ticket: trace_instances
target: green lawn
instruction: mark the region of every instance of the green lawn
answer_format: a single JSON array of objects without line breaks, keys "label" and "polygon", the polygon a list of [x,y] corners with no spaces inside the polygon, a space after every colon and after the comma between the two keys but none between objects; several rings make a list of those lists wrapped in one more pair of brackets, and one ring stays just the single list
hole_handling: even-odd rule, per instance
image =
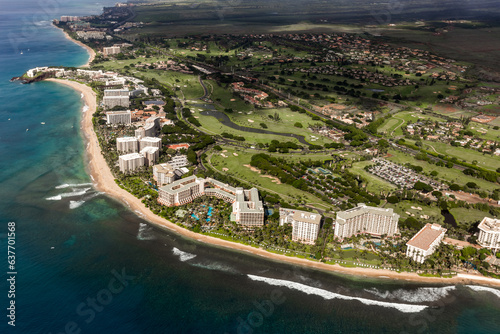
[{"label": "green lawn", "polygon": [[[319,123],[312,120],[310,116],[294,112],[287,108],[279,109],[258,109],[247,111],[239,111],[235,108],[233,112],[227,114],[234,123],[241,126],[250,128],[263,129],[261,123],[265,123],[267,127],[265,130],[279,133],[294,134],[304,136],[305,140],[311,144],[322,145],[333,142],[328,138],[312,132],[308,127]],[[193,116],[198,119],[202,126],[202,130],[212,134],[220,134],[224,132],[230,133],[234,135],[245,137],[246,141],[251,144],[264,143],[269,143],[273,140],[277,140],[281,142],[288,141],[295,142],[303,146],[296,138],[277,135],[255,133],[251,132],[236,130],[222,124],[219,120],[212,116],[202,115],[203,108],[190,105],[193,112]],[[274,116],[275,114],[280,115],[280,120],[270,120],[269,115]],[[302,129],[293,125],[298,122],[303,125]],[[231,102],[228,107],[231,107]]]},{"label": "green lawn", "polygon": [[437,151],[438,153],[452,157],[456,157],[460,160],[470,163],[475,160],[479,163],[476,164],[480,167],[490,170],[496,170],[500,164],[500,157],[493,156],[484,154],[474,150],[460,147],[455,147],[450,145],[446,143],[427,141],[423,141],[426,148],[430,151]]},{"label": "green lawn", "polygon": [[425,120],[438,121],[445,121],[444,119],[433,116],[423,114],[418,112],[412,111],[405,111],[394,114],[392,118],[388,119],[378,130],[379,133],[384,133],[389,136],[403,136],[402,127],[411,122],[412,123]]},{"label": "green lawn", "polygon": [[[278,184],[273,178],[265,177],[245,166],[250,164],[251,156],[259,152],[250,152],[235,148],[229,147],[223,147],[223,152],[213,152],[210,161],[214,168],[221,172],[232,176],[262,189],[282,195],[283,199],[288,202],[302,201],[302,203],[317,206],[323,209],[329,209],[334,207],[331,203],[327,203],[309,193],[305,192],[286,184]],[[227,171],[222,169],[227,167]],[[226,157],[221,156],[223,153]],[[238,156],[234,155],[235,152]]]},{"label": "green lawn", "polygon": [[178,97],[182,99],[197,99],[203,96],[204,92],[202,87],[199,82],[197,76],[189,74],[185,74],[178,72],[172,71],[156,70],[139,71],[137,74],[149,78],[153,78],[157,79],[161,83],[165,84],[175,90]]},{"label": "green lawn", "polygon": [[[476,165],[485,169],[493,171],[497,169],[500,164],[500,157],[496,156],[487,155],[474,150],[461,147],[455,147],[445,143],[429,141],[423,141],[424,147],[426,149],[429,151],[434,152],[451,157],[455,157],[461,161],[464,161],[471,164],[475,159],[478,163]],[[407,142],[413,143],[414,145],[415,141],[407,138]]]},{"label": "green lawn", "polygon": [[500,130],[496,130],[492,128],[494,127],[490,125],[478,124],[480,123],[471,122],[468,127],[468,129],[472,131],[477,137],[487,140],[493,140],[499,142],[500,142]]},{"label": "green lawn", "polygon": [[492,218],[492,216],[487,212],[482,211],[473,209],[459,208],[454,208],[450,210],[450,212],[458,223],[467,225],[469,226],[481,220],[485,217],[489,217]]},{"label": "green lawn", "polygon": [[302,146],[304,146],[298,140],[292,137],[287,137],[278,135],[253,133],[249,132],[236,130],[230,127],[226,126],[219,122],[219,120],[212,116],[202,115],[199,110],[196,109],[195,113],[193,115],[200,122],[202,126],[200,129],[211,134],[220,134],[224,132],[229,133],[236,136],[243,136],[246,140],[245,142],[253,145],[258,143],[269,144],[272,140],[276,140],[280,142],[289,141],[294,142]]},{"label": "green lawn", "polygon": [[489,125],[494,126],[500,126],[500,117],[497,117],[496,119],[488,123]]},{"label": "green lawn", "polygon": [[[96,64],[97,67],[102,66],[107,70],[118,71],[123,70],[125,66],[129,66],[132,64],[136,65],[140,63],[144,64],[148,63],[151,64],[160,61],[165,61],[169,59],[166,57],[157,57],[153,56],[149,58],[138,57],[134,59],[112,60],[106,61]],[[137,69],[134,69],[132,66],[129,70],[134,71]]]},{"label": "green lawn", "polygon": [[[444,218],[441,214],[440,208],[433,206],[426,206],[422,204],[418,203],[418,204],[408,201],[402,201],[402,202],[395,204],[386,203],[385,208],[393,208],[395,212],[399,214],[403,220],[411,216],[419,221],[426,223],[440,223],[444,222]],[[429,219],[422,218],[425,215],[429,216]],[[417,209],[420,207],[422,210]],[[411,208],[414,207],[414,209]]]}]

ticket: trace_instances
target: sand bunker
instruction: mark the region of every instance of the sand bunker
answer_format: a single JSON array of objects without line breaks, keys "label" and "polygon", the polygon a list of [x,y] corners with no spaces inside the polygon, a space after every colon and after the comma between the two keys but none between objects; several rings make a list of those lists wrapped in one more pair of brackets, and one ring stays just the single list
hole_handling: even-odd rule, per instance
[{"label": "sand bunker", "polygon": [[[265,175],[260,175],[260,177],[270,178],[272,182],[276,183],[277,184],[281,184],[281,182],[279,179],[279,178],[269,175],[263,174]],[[246,165],[242,165],[248,168],[252,171],[256,172],[260,174],[262,174],[260,170],[259,169],[247,164]]]}]

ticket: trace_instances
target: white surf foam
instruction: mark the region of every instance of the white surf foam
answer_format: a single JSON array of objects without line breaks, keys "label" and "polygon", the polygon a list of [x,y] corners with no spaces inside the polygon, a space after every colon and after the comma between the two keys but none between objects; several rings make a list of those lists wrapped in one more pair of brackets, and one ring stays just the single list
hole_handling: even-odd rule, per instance
[{"label": "white surf foam", "polygon": [[85,201],[81,200],[83,201],[70,201],[69,208],[71,209],[75,209],[79,207],[85,203]]},{"label": "white surf foam", "polygon": [[86,192],[93,188],[88,187],[90,188],[85,188],[81,190],[72,189],[74,190],[71,192],[66,193],[62,193],[58,195],[46,198],[46,200],[60,200],[63,198],[80,196],[86,194]]},{"label": "white surf foam", "polygon": [[55,189],[62,189],[70,187],[80,187],[92,185],[92,183],[80,183],[78,184],[62,184],[55,187]]},{"label": "white surf foam", "polygon": [[229,266],[219,263],[211,263],[207,264],[203,263],[190,263],[192,266],[209,270],[213,270],[231,273],[235,274],[239,272],[235,269]]},{"label": "white surf foam", "polygon": [[138,232],[137,237],[138,240],[153,240],[156,238],[153,233],[153,229],[148,224],[144,223],[140,223]]},{"label": "white surf foam", "polygon": [[433,302],[441,299],[445,297],[452,291],[457,288],[454,286],[445,286],[447,287],[426,288],[426,287],[413,290],[400,289],[392,291],[380,291],[374,288],[372,289],[365,289],[365,291],[383,299],[396,300],[415,303],[422,302]]},{"label": "white surf foam", "polygon": [[44,20],[40,20],[42,21],[34,22],[32,23],[35,24],[37,26],[46,26],[51,23],[49,22],[51,21]]},{"label": "white surf foam", "polygon": [[83,99],[84,98],[84,94],[82,92],[81,94],[81,98]]},{"label": "white surf foam", "polygon": [[55,196],[46,198],[46,200],[60,200],[63,198],[59,195]]},{"label": "white surf foam", "polygon": [[174,254],[179,256],[180,260],[180,261],[184,262],[192,259],[196,257],[197,255],[185,252],[182,251],[174,247],[173,250],[173,252]]},{"label": "white surf foam", "polygon": [[366,298],[347,296],[322,289],[317,288],[291,281],[269,278],[253,275],[248,275],[249,278],[255,281],[259,281],[267,283],[274,286],[281,286],[300,291],[310,295],[316,295],[328,300],[334,299],[349,300],[356,300],[366,305],[373,305],[397,309],[398,310],[405,313],[413,313],[420,312],[428,307],[425,305],[417,305],[396,303],[392,303],[367,299]]},{"label": "white surf foam", "polygon": [[93,189],[89,187],[90,188],[85,188],[82,190],[74,191],[67,193],[63,193],[58,196],[61,196],[62,198],[71,197],[80,196],[85,194],[88,190]]},{"label": "white surf foam", "polygon": [[89,110],[89,106],[85,105],[84,106],[82,109],[82,113],[83,111],[84,113]]},{"label": "white surf foam", "polygon": [[500,290],[492,288],[487,287],[470,285],[465,285],[469,288],[474,291],[485,292],[489,292],[495,295],[500,298]]}]

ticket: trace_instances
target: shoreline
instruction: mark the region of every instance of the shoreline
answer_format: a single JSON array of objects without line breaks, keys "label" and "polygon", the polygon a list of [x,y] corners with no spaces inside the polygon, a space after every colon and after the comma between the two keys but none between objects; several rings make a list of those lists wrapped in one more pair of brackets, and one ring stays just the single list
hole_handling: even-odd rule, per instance
[{"label": "shoreline", "polygon": [[87,45],[79,41],[74,39],[63,29],[58,27],[53,23],[52,22],[52,26],[62,31],[65,37],[65,38],[82,47],[86,50],[89,55],[89,58],[87,62],[83,65],[79,66],[80,67],[90,67],[90,63],[95,59],[96,54],[95,50],[90,47]]},{"label": "shoreline", "polygon": [[109,196],[125,204],[130,210],[140,212],[142,218],[154,225],[200,242],[239,251],[245,252],[271,260],[318,269],[325,271],[356,276],[434,284],[476,284],[500,287],[500,280],[477,275],[465,274],[460,274],[452,278],[430,277],[423,277],[413,273],[400,273],[383,269],[373,269],[357,267],[350,268],[318,262],[314,262],[309,260],[272,253],[262,249],[224,240],[190,231],[154,214],[137,198],[117,185],[113,176],[101,152],[97,137],[93,129],[92,116],[96,110],[96,94],[89,86],[73,81],[61,79],[46,79],[49,81],[68,86],[83,94],[83,98],[89,109],[82,115],[81,124],[82,134],[86,144],[86,168],[95,188],[99,191],[105,192]]}]

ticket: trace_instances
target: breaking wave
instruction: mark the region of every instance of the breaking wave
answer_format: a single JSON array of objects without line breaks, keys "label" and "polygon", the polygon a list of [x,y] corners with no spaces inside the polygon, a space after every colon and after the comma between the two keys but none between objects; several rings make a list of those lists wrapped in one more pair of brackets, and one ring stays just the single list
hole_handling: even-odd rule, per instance
[{"label": "breaking wave", "polygon": [[184,262],[192,259],[196,257],[197,255],[185,252],[182,251],[174,247],[173,249],[173,253],[178,256],[179,256],[180,260],[180,261]]},{"label": "breaking wave", "polygon": [[60,200],[63,198],[59,195],[55,196],[54,196],[46,198],[46,200]]},{"label": "breaking wave", "polygon": [[138,240],[153,240],[156,238],[154,234],[154,230],[152,227],[145,223],[140,223],[138,232],[137,237]]},{"label": "breaking wave", "polygon": [[55,189],[62,189],[70,187],[78,187],[89,186],[93,184],[91,183],[81,183],[77,184],[62,184],[55,187]]},{"label": "breaking wave", "polygon": [[410,290],[400,289],[392,291],[380,291],[374,288],[372,289],[365,289],[365,291],[383,299],[396,300],[415,303],[424,302],[433,302],[441,299],[445,297],[452,291],[457,288],[454,286],[445,286],[447,287],[426,288],[428,287],[419,288],[414,290]]},{"label": "breaking wave", "polygon": [[85,105],[84,106],[82,109],[82,112],[85,112],[89,110],[89,106]]},{"label": "breaking wave", "polygon": [[79,207],[85,203],[85,201],[83,200],[79,201],[70,201],[69,208],[71,209],[75,209]]},{"label": "breaking wave", "polygon": [[467,285],[465,286],[474,291],[485,292],[489,292],[495,295],[500,298],[500,290],[492,288],[487,287],[470,285]]},{"label": "breaking wave", "polygon": [[81,190],[75,190],[74,188],[72,192],[64,193],[62,193],[58,195],[46,198],[46,200],[61,200],[62,198],[71,197],[81,196],[87,193],[86,192],[93,188],[88,187],[90,188],[85,188]]},{"label": "breaking wave", "polygon": [[214,262],[206,264],[204,263],[190,263],[192,266],[204,269],[211,270],[220,271],[224,272],[237,274],[238,272],[237,270],[231,267],[230,266],[215,262]]},{"label": "breaking wave", "polygon": [[92,189],[90,188],[84,188],[83,190],[73,191],[74,192],[64,193],[63,193],[59,195],[63,198],[70,197],[80,196],[86,194],[88,190]]},{"label": "breaking wave", "polygon": [[260,281],[275,286],[281,286],[300,291],[310,295],[316,295],[328,300],[334,299],[349,300],[356,300],[366,305],[374,305],[396,309],[401,312],[408,313],[413,313],[420,312],[428,307],[425,305],[417,305],[396,303],[392,303],[367,299],[366,298],[347,296],[329,291],[290,281],[270,278],[252,275],[248,275],[249,278],[255,281]]}]

